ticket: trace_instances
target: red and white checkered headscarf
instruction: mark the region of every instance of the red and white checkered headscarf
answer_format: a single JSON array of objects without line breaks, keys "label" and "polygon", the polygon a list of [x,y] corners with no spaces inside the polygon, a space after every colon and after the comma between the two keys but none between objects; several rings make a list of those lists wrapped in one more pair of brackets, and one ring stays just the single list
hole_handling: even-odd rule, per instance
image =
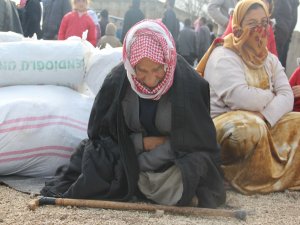
[{"label": "red and white checkered headscarf", "polygon": [[[143,20],[131,28],[128,32],[124,40],[123,47],[123,60],[125,68],[127,71],[127,76],[133,90],[142,98],[157,100],[170,89],[173,83],[175,67],[176,67],[176,49],[174,39],[168,30],[162,22],[154,20]],[[147,58],[157,63],[164,65],[165,72],[165,76],[161,82],[153,89],[151,90],[146,87],[137,80],[134,68],[142,58]]]}]

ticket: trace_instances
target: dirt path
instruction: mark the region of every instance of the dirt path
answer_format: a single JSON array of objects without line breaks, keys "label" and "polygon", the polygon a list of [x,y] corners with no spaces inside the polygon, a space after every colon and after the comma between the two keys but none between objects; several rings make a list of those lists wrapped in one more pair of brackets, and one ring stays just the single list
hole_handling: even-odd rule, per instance
[{"label": "dirt path", "polygon": [[300,224],[300,192],[292,192],[276,193],[265,195],[244,196],[233,192],[228,192],[227,201],[227,208],[239,209],[243,209],[251,212],[246,221],[239,221],[235,219],[227,218],[199,218],[179,216],[163,215],[157,215],[148,213],[121,211],[94,209],[67,207],[44,206],[39,208],[35,211],[30,211],[27,207],[27,203],[31,200],[30,196],[13,190],[5,186],[0,186],[0,224],[23,225],[51,225],[70,224],[74,225],[81,224],[88,224],[92,225],[97,224],[113,225],[134,224],[176,225],[195,224],[215,225],[222,224],[276,224],[280,225],[285,224]]}]

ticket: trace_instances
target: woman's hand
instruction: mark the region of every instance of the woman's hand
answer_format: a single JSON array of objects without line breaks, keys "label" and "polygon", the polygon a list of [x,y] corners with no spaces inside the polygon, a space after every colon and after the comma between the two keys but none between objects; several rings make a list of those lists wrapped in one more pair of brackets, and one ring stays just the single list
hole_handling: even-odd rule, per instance
[{"label": "woman's hand", "polygon": [[159,137],[145,137],[143,138],[144,150],[146,151],[150,151],[154,149],[158,146],[164,144],[167,139],[167,137],[163,136]]},{"label": "woman's hand", "polygon": [[297,86],[293,86],[292,89],[294,96],[294,98],[299,98],[300,96],[300,85],[295,85]]}]

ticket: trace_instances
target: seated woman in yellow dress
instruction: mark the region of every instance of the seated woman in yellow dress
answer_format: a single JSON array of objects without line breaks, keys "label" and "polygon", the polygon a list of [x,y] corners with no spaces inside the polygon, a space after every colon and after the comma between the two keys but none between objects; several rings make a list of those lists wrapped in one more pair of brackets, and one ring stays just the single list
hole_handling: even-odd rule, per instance
[{"label": "seated woman in yellow dress", "polygon": [[233,33],[222,39],[216,40],[198,65],[196,70],[210,83],[211,115],[217,130],[217,139],[221,147],[222,167],[226,180],[236,189],[244,194],[265,193],[289,189],[300,190],[300,114],[293,112],[293,94],[283,68],[276,56],[268,52],[267,47],[268,10],[261,0],[241,0],[236,7],[233,16]]}]

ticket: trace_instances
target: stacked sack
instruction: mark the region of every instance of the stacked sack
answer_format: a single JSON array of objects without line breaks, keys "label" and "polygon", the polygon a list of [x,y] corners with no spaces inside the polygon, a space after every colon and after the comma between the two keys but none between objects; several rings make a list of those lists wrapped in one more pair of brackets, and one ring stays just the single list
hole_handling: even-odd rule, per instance
[{"label": "stacked sack", "polygon": [[[87,138],[87,125],[95,94],[99,90],[108,71],[120,62],[120,57],[108,66],[98,67],[99,61],[93,58],[99,59],[102,52],[80,40],[70,40],[66,41],[23,41],[0,43],[0,163],[0,175],[9,175],[14,174],[28,176],[53,176],[58,167],[68,163],[71,155],[81,140]],[[90,74],[87,65],[91,68],[97,67],[99,71],[92,70]],[[87,80],[93,84],[92,88],[87,84]],[[91,77],[97,82],[92,82]]]}]

